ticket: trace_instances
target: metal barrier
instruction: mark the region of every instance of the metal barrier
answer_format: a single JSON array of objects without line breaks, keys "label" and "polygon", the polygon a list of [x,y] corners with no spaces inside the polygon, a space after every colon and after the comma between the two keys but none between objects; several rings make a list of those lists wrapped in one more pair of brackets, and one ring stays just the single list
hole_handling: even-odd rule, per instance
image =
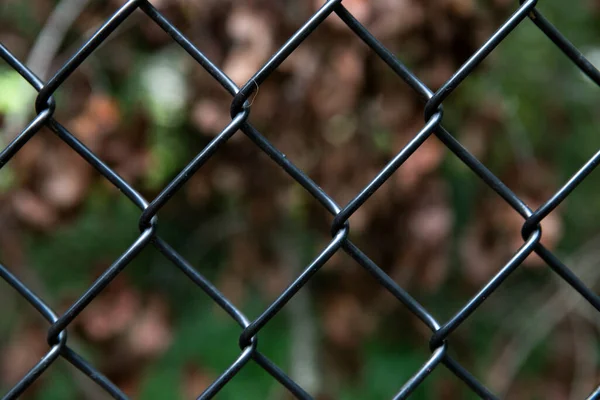
[{"label": "metal barrier", "polygon": [[[553,271],[589,302],[596,310],[600,311],[600,298],[551,252],[540,243],[542,235],[540,224],[600,162],[600,152],[596,153],[559,191],[536,210],[531,209],[467,150],[442,126],[443,102],[518,24],[529,18],[590,80],[600,85],[600,72],[535,8],[537,0],[522,1],[519,7],[487,41],[435,93],[426,86],[370,33],[344,6],[341,0],[329,0],[286,42],[246,84],[239,88],[154,7],[146,0],[128,0],[46,83],[40,80],[0,43],[0,56],[39,92],[35,104],[37,115],[21,133],[0,153],[0,167],[10,160],[29,139],[45,126],[51,130],[140,208],[139,237],[60,317],[35,294],[4,267],[0,265],[0,276],[26,299],[50,324],[47,337],[50,350],[3,398],[15,399],[60,357],[66,359],[116,399],[127,399],[123,392],[68,346],[67,327],[95,297],[148,245],[154,246],[236,321],[241,327],[239,357],[197,398],[208,399],[214,397],[250,360],[258,364],[298,399],[311,399],[309,394],[259,351],[258,338],[261,330],[337,251],[346,252],[413,313],[433,332],[430,341],[431,356],[399,390],[394,399],[405,399],[421,384],[434,369],[442,365],[456,375],[475,393],[484,399],[495,399],[495,395],[448,354],[450,336],[503,282],[533,252],[537,253]],[[233,97],[231,105],[231,122],[149,203],[74,136],[53,117],[56,105],[52,94],[110,34],[137,9],[141,10],[166,32]],[[424,125],[420,132],[394,157],[364,189],[345,206],[341,207],[251,125],[248,118],[251,112],[250,97],[281,63],[331,14],[335,14],[425,101]],[[225,298],[216,288],[156,233],[157,214],[168,201],[215,152],[239,130],[243,133],[327,209],[333,216],[331,231],[333,239],[267,309],[257,318],[250,320]],[[435,135],[452,152],[524,218],[522,230],[523,245],[487,284],[446,323],[439,322],[408,293],[395,282],[348,238],[350,229],[348,219],[431,135]],[[600,399],[600,386],[588,398]]]}]

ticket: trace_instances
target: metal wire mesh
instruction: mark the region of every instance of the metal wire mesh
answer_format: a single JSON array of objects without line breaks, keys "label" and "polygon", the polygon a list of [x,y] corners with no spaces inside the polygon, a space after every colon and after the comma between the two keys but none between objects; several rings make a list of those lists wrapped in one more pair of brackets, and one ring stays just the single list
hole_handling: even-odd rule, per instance
[{"label": "metal wire mesh", "polygon": [[[117,399],[127,399],[126,395],[68,345],[67,328],[86,306],[147,246],[154,246],[242,327],[238,345],[241,350],[238,358],[197,398],[208,399],[213,397],[250,361],[254,361],[298,399],[311,399],[309,394],[259,351],[257,339],[261,330],[336,252],[342,251],[348,254],[431,330],[430,348],[432,355],[399,390],[393,399],[405,399],[424,381],[431,372],[442,365],[456,375],[476,394],[485,399],[495,399],[495,395],[449,355],[448,350],[451,335],[503,282],[533,252],[537,253],[554,272],[589,302],[596,310],[600,311],[600,298],[551,252],[540,243],[542,235],[540,222],[562,202],[592,171],[600,162],[600,152],[596,153],[561,189],[536,210],[532,210],[453,137],[442,125],[442,103],[509,34],[517,26],[528,18],[592,81],[600,86],[600,72],[535,8],[537,0],[522,1],[518,8],[486,42],[434,93],[374,37],[344,6],[341,0],[329,0],[240,88],[215,65],[154,7],[146,0],[129,0],[46,82],[41,81],[0,42],[0,56],[25,79],[38,93],[35,105],[37,115],[19,135],[0,153],[0,168],[12,158],[24,144],[45,126],[52,131],[141,209],[139,237],[60,317],[38,296],[0,264],[0,276],[33,306],[50,324],[47,337],[50,350],[3,398],[16,399],[61,356]],[[136,9],[141,10],[166,32],[233,97],[231,105],[231,121],[150,203],[146,200],[53,117],[56,105],[53,95],[64,82]],[[248,122],[251,111],[250,97],[293,51],[331,14],[335,14],[403,80],[421,97],[425,104],[424,127],[378,174],[364,189],[342,208],[308,176],[291,162]],[[168,201],[211,156],[237,132],[242,132],[292,178],[309,192],[333,217],[331,232],[333,239],[267,309],[255,319],[249,320],[211,283],[156,233],[157,214]],[[391,175],[433,134],[483,181],[506,201],[524,220],[522,229],[523,245],[483,288],[446,323],[439,322],[407,292],[393,280],[349,239],[350,226],[348,220]],[[600,386],[588,398],[600,398]]]}]

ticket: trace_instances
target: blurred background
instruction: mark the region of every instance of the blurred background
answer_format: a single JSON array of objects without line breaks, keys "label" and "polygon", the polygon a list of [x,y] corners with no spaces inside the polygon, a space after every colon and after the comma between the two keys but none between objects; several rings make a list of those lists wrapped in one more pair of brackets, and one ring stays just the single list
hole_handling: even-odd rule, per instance
[{"label": "blurred background", "polygon": [[[59,87],[55,117],[125,179],[151,200],[229,121],[230,96],[141,11],[137,11]],[[259,88],[249,121],[340,204],[351,200],[424,125],[422,104],[416,94],[390,70],[333,14]],[[351,239],[441,322],[448,321],[521,246],[522,218],[433,136],[351,217]],[[252,319],[259,315],[328,243],[332,216],[242,134],[238,132],[160,212],[159,233]],[[539,207],[599,148],[600,92],[529,20],[524,21],[445,102],[444,126],[533,209]],[[237,358],[240,327],[152,247],[148,248],[99,295],[69,327],[69,342],[132,398],[149,399],[193,399]],[[0,260],[60,314],[138,237],[139,210],[46,128],[33,138],[0,172]],[[429,356],[429,330],[347,255],[338,253],[260,333],[260,349],[317,399],[390,399]],[[600,382],[599,318],[596,312],[533,254],[451,337],[450,353],[498,395],[514,399],[582,399]],[[344,5],[381,41],[433,89],[439,88],[518,6],[517,0],[344,0]],[[320,7],[323,1],[271,0],[152,0],[161,11],[240,86]],[[47,80],[123,2],[76,0],[3,0],[0,6],[0,42]],[[590,287],[598,287],[600,247],[600,178],[593,173],[563,204],[543,221],[543,241]],[[6,393],[46,351],[46,321],[4,282],[0,280],[0,393]],[[543,0],[537,8],[595,64],[600,64],[600,1]],[[0,64],[0,141],[3,147],[32,119],[35,93],[7,64]],[[67,362],[59,360],[24,394],[26,399],[103,399],[107,396]],[[282,386],[251,362],[218,394],[217,399],[287,399]],[[440,366],[413,395],[415,399],[467,399],[473,396],[460,380]]]}]

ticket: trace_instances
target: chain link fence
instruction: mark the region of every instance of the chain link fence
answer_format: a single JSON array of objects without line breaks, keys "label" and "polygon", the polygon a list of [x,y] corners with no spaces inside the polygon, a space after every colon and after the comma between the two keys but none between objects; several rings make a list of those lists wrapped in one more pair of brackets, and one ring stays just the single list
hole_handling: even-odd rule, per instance
[{"label": "chain link fence", "polygon": [[[498,398],[448,353],[451,335],[504,281],[534,251],[550,268],[600,312],[600,298],[564,264],[540,242],[542,235],[540,224],[593,170],[600,162],[600,152],[596,153],[561,189],[536,210],[532,210],[478,160],[443,127],[443,102],[501,42],[506,39],[515,27],[530,20],[592,81],[600,86],[600,73],[536,8],[537,0],[522,1],[518,8],[486,42],[435,93],[430,89],[370,33],[344,6],[341,0],[328,0],[241,88],[236,85],[147,0],[129,0],[46,82],[42,81],[0,43],[0,56],[38,92],[35,104],[36,116],[20,134],[0,153],[0,167],[7,163],[42,127],[47,127],[59,137],[134,203],[141,211],[139,222],[140,235],[130,247],[60,316],[6,268],[0,264],[0,276],[33,306],[50,324],[47,336],[49,351],[3,398],[16,399],[60,357],[64,358],[116,399],[127,399],[126,395],[83,358],[69,347],[66,328],[146,246],[155,246],[164,257],[179,269],[240,325],[239,356],[198,398],[211,399],[249,362],[255,362],[298,399],[313,398],[259,350],[258,341],[261,329],[292,299],[336,252],[346,252],[431,330],[430,348],[432,355],[397,392],[394,399],[406,399],[419,385],[426,384],[427,377],[434,369],[444,367],[453,373],[481,398],[492,399]],[[134,12],[138,9],[147,15],[175,41],[231,95],[231,122],[150,202],[119,176],[53,117],[56,106],[53,94],[86,59]],[[419,133],[344,207],[339,205],[256,129],[249,120],[253,98],[261,85],[330,14],[335,14],[425,102],[424,124]],[[332,214],[331,241],[261,315],[254,319],[247,318],[209,281],[157,234],[158,213],[169,200],[220,147],[239,131],[245,135]],[[523,243],[519,249],[483,288],[447,322],[439,321],[393,280],[349,239],[350,218],[427,139],[434,135],[509,205],[523,217],[522,233]],[[600,386],[587,398],[600,400]]]}]

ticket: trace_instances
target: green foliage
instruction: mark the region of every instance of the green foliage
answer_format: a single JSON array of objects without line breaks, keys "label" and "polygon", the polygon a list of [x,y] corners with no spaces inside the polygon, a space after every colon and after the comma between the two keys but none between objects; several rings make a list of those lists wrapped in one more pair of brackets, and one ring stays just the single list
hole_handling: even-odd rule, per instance
[{"label": "green foliage", "polygon": [[[202,366],[213,378],[226,370],[239,356],[241,351],[236,345],[242,328],[223,312],[216,309],[206,296],[194,300],[192,305],[187,307],[182,304],[174,327],[175,335],[172,346],[162,358],[151,367],[144,379],[140,398],[147,400],[173,398],[173,393],[179,393],[179,398],[183,399],[182,387],[183,387],[184,366]],[[244,393],[244,398],[251,400],[264,399],[273,388],[278,385],[267,373],[250,361],[248,365],[231,381],[219,395],[219,399],[232,400],[239,398],[239,393]],[[288,345],[287,341],[288,335],[285,326],[275,320],[269,324],[269,328],[261,332],[259,349],[280,366],[285,366]],[[249,315],[257,315],[266,305],[256,305],[251,308]]]},{"label": "green foliage", "polygon": [[170,49],[156,54],[146,55],[139,57],[135,75],[131,76],[132,85],[128,91],[134,101],[142,105],[151,119],[149,146],[152,162],[145,180],[146,187],[154,190],[162,188],[167,181],[184,166],[189,157],[184,125],[187,116],[188,90],[186,82],[185,70],[181,51],[175,53]]},{"label": "green foliage", "polygon": [[[47,371],[47,375],[43,379],[44,383],[45,383],[43,391],[40,391],[36,396],[36,400],[74,400],[78,398],[78,388],[74,381],[72,376],[68,373],[67,368],[73,368],[65,365],[66,361],[59,360]],[[74,373],[80,373],[79,371]]]},{"label": "green foliage", "polygon": [[161,189],[168,181],[175,174],[184,166],[185,160],[189,158],[187,149],[185,143],[184,132],[175,129],[157,125],[152,128],[151,136],[150,149],[151,156],[153,163],[153,168],[149,169],[146,178],[145,184],[150,189]]},{"label": "green foliage", "polygon": [[0,23],[12,26],[29,37],[35,37],[40,29],[40,25],[38,21],[34,16],[34,9],[31,4],[19,1],[5,1],[0,4]]},{"label": "green foliage", "polygon": [[86,288],[100,263],[110,263],[120,256],[133,242],[139,234],[136,230],[137,222],[140,212],[125,196],[113,196],[98,188],[93,195],[89,197],[80,218],[73,223],[56,229],[51,236],[30,237],[29,243],[31,263],[47,286],[48,290],[53,294],[58,294],[68,292],[80,293]]},{"label": "green foliage", "polygon": [[[374,340],[365,345],[365,360],[364,373],[358,385],[353,385],[342,391],[341,399],[345,400],[374,399],[391,398],[422,366],[431,355],[418,346],[412,347],[397,344],[393,345],[381,341]],[[411,397],[418,400],[430,398],[430,388],[434,386],[435,374],[428,378],[429,384],[418,388]]]},{"label": "green foliage", "polygon": [[0,90],[0,113],[4,115],[9,114],[21,114],[31,107],[31,102],[36,92],[21,76],[18,72],[11,69],[9,70],[2,68],[0,71],[0,86],[3,90]]},{"label": "green foliage", "polygon": [[381,129],[377,130],[372,134],[372,138],[373,144],[375,148],[379,153],[384,154],[388,154],[392,152],[392,133],[382,127]]},{"label": "green foliage", "polygon": [[5,165],[0,172],[0,193],[5,193],[13,188],[15,184],[15,176],[14,172],[9,165]]}]

